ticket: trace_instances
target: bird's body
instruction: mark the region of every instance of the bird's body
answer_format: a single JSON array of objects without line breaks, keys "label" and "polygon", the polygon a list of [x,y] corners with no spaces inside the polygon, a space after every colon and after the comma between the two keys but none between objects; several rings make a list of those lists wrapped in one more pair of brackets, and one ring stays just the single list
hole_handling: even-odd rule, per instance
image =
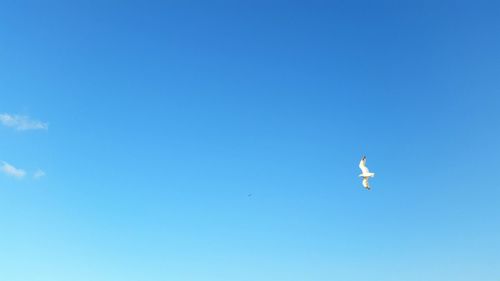
[{"label": "bird's body", "polygon": [[368,181],[369,179],[370,178],[375,176],[375,173],[369,172],[369,170],[366,166],[366,155],[365,157],[364,155],[359,164],[359,168],[360,168],[362,172],[359,176],[360,177],[364,178],[363,179],[362,183],[365,188],[369,190],[370,188]]}]

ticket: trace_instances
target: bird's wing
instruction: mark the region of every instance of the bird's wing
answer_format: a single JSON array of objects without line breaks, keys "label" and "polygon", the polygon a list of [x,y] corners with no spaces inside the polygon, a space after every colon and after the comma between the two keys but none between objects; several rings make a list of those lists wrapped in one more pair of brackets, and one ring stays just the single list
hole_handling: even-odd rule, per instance
[{"label": "bird's wing", "polygon": [[364,177],[362,183],[365,188],[369,189],[370,187],[368,181],[368,177]]},{"label": "bird's wing", "polygon": [[359,168],[360,168],[363,174],[369,173],[369,171],[367,167],[366,166],[366,157],[363,157],[360,162],[359,164]]}]

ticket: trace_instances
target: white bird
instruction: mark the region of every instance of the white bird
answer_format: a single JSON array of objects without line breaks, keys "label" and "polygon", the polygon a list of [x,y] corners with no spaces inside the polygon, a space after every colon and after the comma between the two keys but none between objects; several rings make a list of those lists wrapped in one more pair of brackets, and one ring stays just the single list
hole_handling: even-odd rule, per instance
[{"label": "white bird", "polygon": [[373,173],[369,172],[369,170],[366,166],[366,156],[363,156],[359,164],[359,168],[360,168],[362,172],[362,173],[358,176],[363,178],[362,184],[366,189],[370,190],[370,185],[369,187],[368,179],[375,176],[375,173]]}]

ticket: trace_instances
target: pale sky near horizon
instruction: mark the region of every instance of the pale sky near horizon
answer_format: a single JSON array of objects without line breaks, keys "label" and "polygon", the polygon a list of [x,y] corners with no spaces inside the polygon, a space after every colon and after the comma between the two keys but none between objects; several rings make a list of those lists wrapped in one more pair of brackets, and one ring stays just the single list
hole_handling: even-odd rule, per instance
[{"label": "pale sky near horizon", "polygon": [[[138,280],[221,281],[355,281],[370,280],[385,281],[500,280],[500,187],[498,177],[500,130],[500,3],[493,1],[46,1],[4,1],[0,2],[0,281],[134,281]],[[366,154],[370,170],[376,173],[369,193],[360,185],[358,162]]]}]

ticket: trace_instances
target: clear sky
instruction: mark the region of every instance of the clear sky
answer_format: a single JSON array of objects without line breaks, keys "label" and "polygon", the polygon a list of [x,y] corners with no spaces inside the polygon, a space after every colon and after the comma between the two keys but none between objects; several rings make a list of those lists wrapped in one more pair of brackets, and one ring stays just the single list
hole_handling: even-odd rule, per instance
[{"label": "clear sky", "polygon": [[[0,2],[0,161],[0,280],[13,281],[177,281],[349,281],[378,280],[385,281],[500,280],[500,186],[496,166],[500,166],[500,4],[494,1],[47,1],[4,1]],[[366,153],[368,167],[378,175],[371,181],[372,191],[362,189],[357,162]]]}]

